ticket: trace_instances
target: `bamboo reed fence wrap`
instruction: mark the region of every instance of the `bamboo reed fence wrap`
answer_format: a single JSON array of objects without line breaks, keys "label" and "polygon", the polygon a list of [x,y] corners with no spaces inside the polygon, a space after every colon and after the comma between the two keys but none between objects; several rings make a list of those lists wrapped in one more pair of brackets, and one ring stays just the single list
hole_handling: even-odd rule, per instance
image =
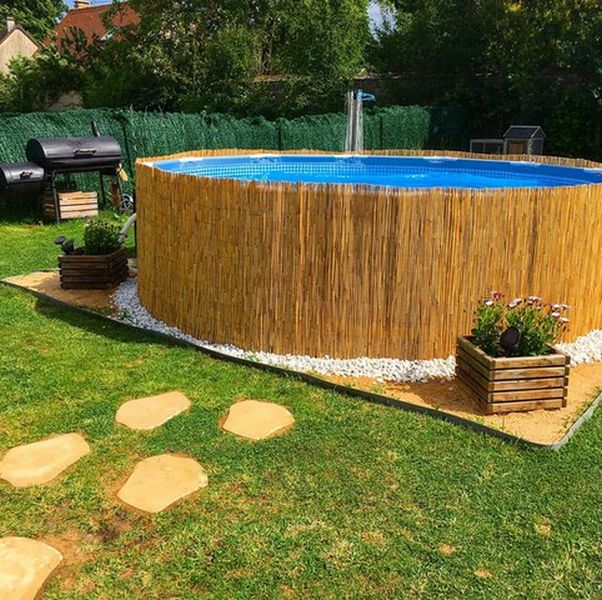
[{"label": "bamboo reed fence wrap", "polygon": [[[417,190],[354,186],[248,182],[173,174],[156,169],[142,161],[137,162],[138,258],[138,282],[141,301],[154,316],[198,338],[237,345],[248,350],[346,358],[360,356],[424,359],[452,355],[457,335],[470,332],[475,304],[489,289],[503,290],[508,296],[534,294],[572,305],[570,339],[602,326],[602,185],[530,189],[439,189]],[[189,152],[185,156],[249,154],[242,150]],[[539,160],[551,163],[594,166],[589,162],[545,157]],[[387,154],[428,154],[393,150]]]}]

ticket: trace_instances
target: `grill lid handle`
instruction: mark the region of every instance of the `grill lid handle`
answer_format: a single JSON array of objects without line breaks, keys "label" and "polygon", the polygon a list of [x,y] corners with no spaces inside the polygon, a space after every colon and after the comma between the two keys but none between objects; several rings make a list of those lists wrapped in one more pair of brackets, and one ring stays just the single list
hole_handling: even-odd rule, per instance
[{"label": "grill lid handle", "polygon": [[20,175],[20,179],[29,179],[33,175],[33,171],[22,171]]},{"label": "grill lid handle", "polygon": [[97,152],[96,148],[82,148],[74,150],[74,154],[76,156],[92,156]]}]

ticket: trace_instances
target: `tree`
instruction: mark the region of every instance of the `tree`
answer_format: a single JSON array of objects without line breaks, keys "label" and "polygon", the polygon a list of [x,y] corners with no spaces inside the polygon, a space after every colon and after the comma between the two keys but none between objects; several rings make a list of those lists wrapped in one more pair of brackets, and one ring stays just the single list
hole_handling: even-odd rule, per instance
[{"label": "tree", "polygon": [[7,16],[11,16],[33,37],[38,41],[41,42],[51,33],[60,15],[68,9],[63,0],[3,0],[0,6],[0,18],[3,22]]},{"label": "tree", "polygon": [[385,0],[395,14],[394,26],[384,28],[372,53],[373,60],[382,72],[395,74],[389,88],[391,102],[400,103],[459,105],[468,108],[472,116],[472,135],[488,137],[500,135],[512,121],[542,124],[548,135],[547,148],[553,153],[600,157],[602,132],[602,16],[599,0]]},{"label": "tree", "polygon": [[502,22],[505,0],[388,0],[387,5],[393,10],[394,20],[392,25],[387,24],[378,34],[378,42],[374,50],[373,59],[380,71],[407,76],[407,86],[401,81],[402,89],[397,92],[413,95],[412,101],[451,101],[471,93],[475,75],[487,75],[489,71],[487,56],[490,43],[497,43],[499,26]]},{"label": "tree", "polygon": [[157,108],[175,110],[205,110],[238,114],[291,112],[302,111],[323,112],[331,108],[335,96],[342,105],[343,92],[350,80],[362,68],[368,36],[367,0],[175,0],[131,0],[131,5],[140,14],[140,22],[99,48],[90,50],[86,100],[93,105],[131,105],[138,108]]},{"label": "tree", "polygon": [[49,47],[31,58],[20,57],[13,60],[8,75],[0,74],[0,112],[29,112],[44,109],[59,99],[64,92],[80,89],[82,75],[80,70],[76,68],[53,49]]}]

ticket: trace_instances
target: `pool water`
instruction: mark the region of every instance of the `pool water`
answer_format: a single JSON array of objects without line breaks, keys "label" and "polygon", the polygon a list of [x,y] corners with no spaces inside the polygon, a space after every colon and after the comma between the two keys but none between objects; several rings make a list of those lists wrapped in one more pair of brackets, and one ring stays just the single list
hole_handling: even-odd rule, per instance
[{"label": "pool water", "polygon": [[349,155],[314,155],[310,154],[280,155],[257,154],[245,155],[175,159],[157,161],[152,164],[162,170],[174,173],[189,174],[202,177],[270,182],[354,184],[402,188],[521,188],[571,186],[595,183],[602,183],[602,170],[549,165],[529,162],[494,160],[460,159],[445,157],[357,156]]}]

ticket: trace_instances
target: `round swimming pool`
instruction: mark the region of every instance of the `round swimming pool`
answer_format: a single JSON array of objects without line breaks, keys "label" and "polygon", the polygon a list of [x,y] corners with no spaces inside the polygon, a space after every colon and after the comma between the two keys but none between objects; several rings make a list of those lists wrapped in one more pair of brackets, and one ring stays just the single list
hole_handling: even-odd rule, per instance
[{"label": "round swimming pool", "polygon": [[327,154],[278,154],[235,149],[198,151],[170,157],[139,159],[136,170],[138,291],[141,303],[155,317],[201,340],[235,345],[246,350],[317,357],[423,359],[446,357],[454,352],[456,336],[470,333],[476,301],[490,290],[503,290],[509,297],[535,295],[571,305],[570,339],[602,326],[602,235],[602,165],[564,158],[539,158],[540,163],[461,156],[408,156],[404,151],[358,156]]},{"label": "round swimming pool", "polygon": [[352,155],[285,155],[258,154],[252,155],[207,157],[157,161],[153,163],[157,168],[172,173],[193,175],[201,177],[272,182],[352,184],[401,188],[523,188],[569,186],[602,182],[602,170],[514,161],[462,159],[439,157],[362,156]]}]

